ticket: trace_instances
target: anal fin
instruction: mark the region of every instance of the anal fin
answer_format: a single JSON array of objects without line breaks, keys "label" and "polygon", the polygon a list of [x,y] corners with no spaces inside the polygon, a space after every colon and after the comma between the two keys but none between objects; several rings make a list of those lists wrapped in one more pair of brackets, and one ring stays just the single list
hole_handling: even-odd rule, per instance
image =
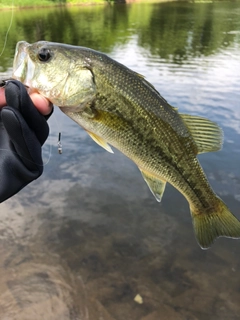
[{"label": "anal fin", "polygon": [[107,151],[111,153],[114,153],[112,149],[106,141],[97,135],[91,132],[87,131],[87,132],[92,139],[99,145]]},{"label": "anal fin", "polygon": [[147,172],[139,168],[141,172],[143,177],[147,184],[150,190],[158,202],[160,202],[162,198],[165,188],[166,184],[166,181],[162,180]]}]

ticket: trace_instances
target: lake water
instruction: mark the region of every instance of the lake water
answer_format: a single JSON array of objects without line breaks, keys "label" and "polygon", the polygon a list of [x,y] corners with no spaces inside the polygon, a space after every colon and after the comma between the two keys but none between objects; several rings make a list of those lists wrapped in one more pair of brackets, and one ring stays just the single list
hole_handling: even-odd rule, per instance
[{"label": "lake water", "polygon": [[[238,320],[240,312],[240,241],[222,238],[217,240],[211,249],[206,251],[201,250],[195,240],[188,204],[181,194],[168,184],[161,204],[156,202],[135,165],[116,149],[114,155],[108,153],[95,144],[81,128],[56,109],[49,122],[52,133],[43,149],[45,168],[43,176],[28,186],[17,195],[0,205],[0,320],[7,320],[215,320]],[[14,10],[13,22],[9,32],[5,48],[0,58],[1,78],[10,74],[16,42],[23,39],[31,43],[42,39],[90,47],[103,52],[145,76],[171,105],[178,107],[181,113],[189,113],[207,117],[216,122],[223,128],[225,137],[223,148],[220,152],[200,155],[199,159],[214,190],[227,204],[233,213],[240,219],[240,1],[206,2],[145,3],[48,9]],[[5,37],[11,18],[11,11],[0,11],[0,50],[4,45]],[[57,151],[58,132],[62,133],[63,154],[59,155]]]}]

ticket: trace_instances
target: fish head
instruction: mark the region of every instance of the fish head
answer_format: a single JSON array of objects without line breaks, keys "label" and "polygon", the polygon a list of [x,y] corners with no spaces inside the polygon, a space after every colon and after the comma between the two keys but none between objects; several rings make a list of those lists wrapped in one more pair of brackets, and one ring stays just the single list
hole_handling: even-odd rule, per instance
[{"label": "fish head", "polygon": [[22,41],[17,43],[13,65],[13,78],[22,82],[28,88],[30,92],[36,91],[45,97],[55,105],[61,107],[72,107],[81,109],[88,103],[94,99],[96,92],[96,87],[94,77],[89,59],[80,51],[75,49],[78,47],[44,41],[40,41],[32,44]]}]

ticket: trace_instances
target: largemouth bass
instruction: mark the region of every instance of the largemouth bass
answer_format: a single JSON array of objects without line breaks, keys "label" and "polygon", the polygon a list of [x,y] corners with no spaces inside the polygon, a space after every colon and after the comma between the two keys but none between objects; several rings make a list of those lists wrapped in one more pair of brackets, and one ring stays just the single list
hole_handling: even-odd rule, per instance
[{"label": "largemouth bass", "polygon": [[217,124],[205,118],[179,113],[177,109],[168,104],[155,88],[140,75],[102,53],[87,48],[43,41],[32,44],[22,41],[17,44],[13,67],[13,78],[20,81],[32,90],[35,90],[44,96],[87,131],[93,140],[108,151],[112,152],[111,145],[118,149],[128,157],[135,162],[156,199],[160,201],[163,195],[167,181],[183,194],[189,203],[196,237],[199,244],[202,248],[208,248],[217,237],[240,238],[240,222],[229,210],[222,200],[214,193],[196,157],[200,153],[220,150],[222,145],[222,131]]}]

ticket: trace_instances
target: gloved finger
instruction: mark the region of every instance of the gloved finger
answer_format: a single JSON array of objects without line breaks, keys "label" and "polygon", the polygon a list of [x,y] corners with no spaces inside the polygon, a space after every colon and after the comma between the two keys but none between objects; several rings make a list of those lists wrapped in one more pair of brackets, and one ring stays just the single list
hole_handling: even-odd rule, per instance
[{"label": "gloved finger", "polygon": [[21,82],[14,80],[10,80],[12,81],[8,81],[5,87],[5,93],[7,104],[12,107],[19,109],[25,120],[30,128],[35,132],[36,136],[39,141],[42,146],[47,139],[49,132],[49,128],[45,118],[38,111],[35,107],[27,92],[26,88],[24,86]]},{"label": "gloved finger", "polygon": [[41,145],[35,134],[31,130],[19,111],[12,107],[3,107],[1,114],[3,124],[15,149],[15,151],[19,156],[24,164],[28,169],[28,170],[33,171],[41,175],[43,171],[43,166],[41,152]]}]

